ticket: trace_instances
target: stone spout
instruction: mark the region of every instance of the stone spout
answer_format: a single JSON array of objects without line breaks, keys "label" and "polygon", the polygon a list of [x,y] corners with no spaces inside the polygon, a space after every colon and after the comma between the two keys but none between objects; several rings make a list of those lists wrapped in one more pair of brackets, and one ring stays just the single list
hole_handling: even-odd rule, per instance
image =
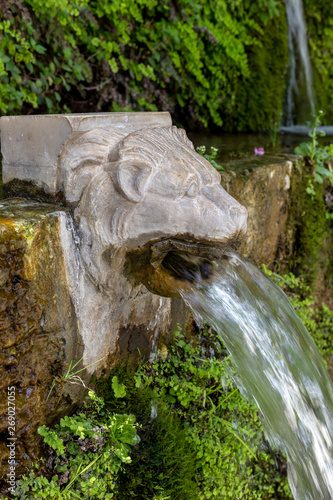
[{"label": "stone spout", "polygon": [[145,308],[136,297],[138,288],[144,283],[149,290],[163,296],[178,296],[180,281],[169,273],[163,264],[169,252],[178,252],[210,258],[222,252],[229,246],[235,247],[246,230],[247,211],[222,188],[220,175],[209,162],[197,153],[184,130],[172,126],[170,113],[107,113],[103,114],[1,117],[1,136],[4,192],[6,197],[17,196],[57,204],[72,215],[72,226],[62,230],[66,273],[84,347],[84,364],[90,364],[110,354],[114,349],[111,345],[117,340],[121,326],[126,326],[136,315],[132,311]]},{"label": "stone spout", "polygon": [[[28,414],[34,425],[21,428],[22,456],[33,458],[38,454],[38,443],[30,438],[37,435],[37,426],[49,423],[68,411],[83,395],[69,386],[63,393],[55,390],[45,403],[55,375],[61,377],[70,361],[82,359],[82,367],[88,367],[82,376],[88,385],[92,375],[105,375],[116,363],[134,356],[138,349],[146,356],[161,332],[172,331],[176,323],[182,321],[183,309],[177,318],[174,312],[184,305],[169,297],[178,297],[178,289],[185,284],[179,275],[170,271],[175,265],[174,254],[185,253],[192,256],[194,265],[198,257],[208,260],[219,255],[229,246],[235,247],[246,230],[247,210],[223,190],[219,173],[197,153],[183,130],[173,127],[169,113],[104,113],[106,114],[1,117],[0,122],[3,163],[3,187],[6,200],[0,203],[0,284],[1,291],[0,328],[4,328],[0,354],[10,368],[1,379],[5,382],[0,388],[5,396],[6,386],[17,386],[25,402],[17,406],[18,418],[26,423]],[[20,314],[13,315],[12,311],[20,311],[23,293],[25,302],[37,308],[33,316],[33,328],[23,323]],[[209,268],[199,262],[200,272],[209,273]],[[4,264],[17,261],[13,269]],[[9,291],[11,300],[1,299]],[[3,420],[0,411],[0,434]]]},{"label": "stone spout", "polygon": [[197,153],[183,130],[171,126],[169,113],[111,113],[109,114],[12,117],[2,117],[1,122],[4,190],[7,196],[23,196],[51,202],[59,202],[71,208],[80,234],[80,251],[82,260],[93,281],[99,286],[107,286],[111,255],[115,253],[138,250],[151,243],[170,239],[195,245],[199,243],[216,247],[236,246],[241,236],[246,230],[247,211],[222,188],[220,174],[201,156]]}]

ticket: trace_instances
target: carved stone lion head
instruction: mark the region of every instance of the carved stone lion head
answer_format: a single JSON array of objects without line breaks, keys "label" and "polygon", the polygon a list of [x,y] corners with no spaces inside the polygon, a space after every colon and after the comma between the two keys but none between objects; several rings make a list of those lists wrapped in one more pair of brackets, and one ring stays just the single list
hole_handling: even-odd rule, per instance
[{"label": "carved stone lion head", "polygon": [[85,263],[97,280],[102,280],[106,254],[119,249],[133,250],[152,242],[169,239],[219,246],[236,239],[246,230],[247,210],[223,190],[220,174],[203,157],[196,153],[184,131],[175,127],[143,129],[124,136],[118,132],[96,129],[85,132],[73,132],[60,155],[59,166],[60,173],[58,189],[63,191],[66,200],[74,209],[74,214],[82,237],[82,252]]}]

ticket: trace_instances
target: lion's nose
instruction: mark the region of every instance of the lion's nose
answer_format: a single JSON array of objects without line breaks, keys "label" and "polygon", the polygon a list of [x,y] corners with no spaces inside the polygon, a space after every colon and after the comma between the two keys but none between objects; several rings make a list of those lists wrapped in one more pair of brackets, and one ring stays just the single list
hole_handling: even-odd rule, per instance
[{"label": "lion's nose", "polygon": [[227,193],[221,185],[217,184],[212,186],[205,186],[202,191],[205,197],[213,203],[221,214],[228,218],[223,224],[227,223],[230,229],[231,233],[246,232],[247,226],[247,209]]}]

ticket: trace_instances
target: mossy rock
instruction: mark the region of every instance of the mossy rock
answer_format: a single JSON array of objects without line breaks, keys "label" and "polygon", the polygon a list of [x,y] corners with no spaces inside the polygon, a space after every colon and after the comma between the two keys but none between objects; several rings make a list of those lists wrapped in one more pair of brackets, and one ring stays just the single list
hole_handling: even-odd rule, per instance
[{"label": "mossy rock", "polygon": [[291,195],[289,203],[289,213],[288,228],[293,237],[290,242],[288,268],[296,275],[302,276],[306,284],[311,286],[315,295],[322,299],[329,298],[332,286],[333,254],[332,250],[333,234],[331,224],[326,215],[327,211],[324,200],[325,186],[315,184],[315,194],[311,196],[305,192],[311,177],[305,164],[299,163],[297,169],[298,175],[293,177],[291,185]]}]

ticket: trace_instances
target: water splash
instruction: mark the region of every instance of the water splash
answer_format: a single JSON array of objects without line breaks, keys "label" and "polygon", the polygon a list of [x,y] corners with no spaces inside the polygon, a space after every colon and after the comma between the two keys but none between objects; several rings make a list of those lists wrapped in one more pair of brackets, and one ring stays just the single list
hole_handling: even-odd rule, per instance
[{"label": "water splash", "polygon": [[286,9],[288,28],[288,42],[290,61],[290,76],[287,97],[287,126],[294,126],[294,117],[297,112],[295,102],[295,98],[299,93],[299,72],[301,72],[305,81],[308,103],[312,114],[315,114],[315,96],[312,71],[308,48],[307,35],[302,0],[288,0],[286,3]]},{"label": "water splash", "polygon": [[219,332],[237,367],[240,388],[250,397],[254,399],[263,417],[263,426],[272,446],[284,450],[288,459],[288,478],[294,498],[298,500],[333,500],[333,388],[315,344],[282,291],[252,264],[230,250],[224,259],[214,264],[214,277],[208,282],[203,281],[192,284],[192,292],[182,292],[184,298],[199,319],[207,321]]}]

